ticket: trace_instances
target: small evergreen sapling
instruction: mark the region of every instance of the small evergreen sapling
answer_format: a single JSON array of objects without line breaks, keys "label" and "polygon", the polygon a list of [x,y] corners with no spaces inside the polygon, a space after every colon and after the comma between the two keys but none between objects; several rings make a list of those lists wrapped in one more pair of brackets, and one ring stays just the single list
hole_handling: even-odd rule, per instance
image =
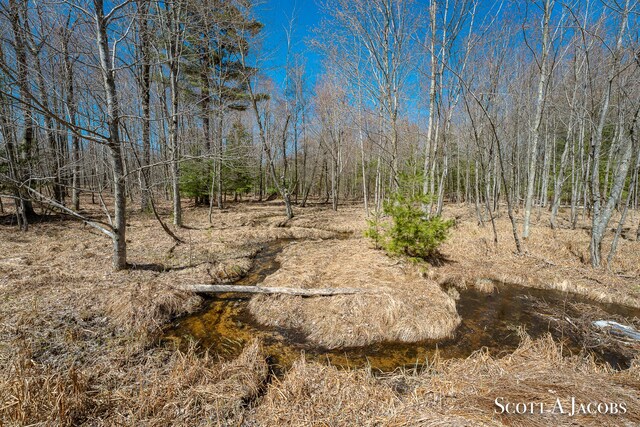
[{"label": "small evergreen sapling", "polygon": [[447,238],[449,229],[454,225],[453,220],[445,220],[438,216],[427,216],[422,207],[429,202],[429,196],[422,196],[408,197],[398,194],[384,204],[383,211],[386,216],[390,217],[391,223],[384,221],[379,218],[369,221],[369,228],[365,234],[373,239],[377,246],[384,249],[391,254],[403,255],[418,259],[428,259],[436,255],[439,247]]}]

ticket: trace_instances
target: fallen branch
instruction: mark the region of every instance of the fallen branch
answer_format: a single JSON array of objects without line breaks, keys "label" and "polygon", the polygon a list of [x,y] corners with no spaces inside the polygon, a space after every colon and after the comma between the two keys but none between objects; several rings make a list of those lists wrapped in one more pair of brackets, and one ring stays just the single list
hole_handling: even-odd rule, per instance
[{"label": "fallen branch", "polygon": [[37,203],[48,205],[59,209],[65,213],[82,221],[86,224],[98,230],[113,239],[114,235],[113,228],[108,224],[86,217],[54,200],[47,197],[29,186],[23,186],[28,192],[38,196],[34,201]]},{"label": "fallen branch", "polygon": [[199,293],[225,293],[229,292],[236,293],[280,294],[300,296],[322,296],[343,295],[363,293],[368,293],[372,290],[359,288],[300,288],[278,287],[247,286],[229,285],[183,285],[179,288]]}]

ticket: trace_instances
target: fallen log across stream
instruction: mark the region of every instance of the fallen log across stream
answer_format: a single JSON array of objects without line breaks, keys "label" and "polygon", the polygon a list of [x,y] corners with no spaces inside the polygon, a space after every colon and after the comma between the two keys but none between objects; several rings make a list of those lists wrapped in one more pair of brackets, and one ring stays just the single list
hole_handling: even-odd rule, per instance
[{"label": "fallen log across stream", "polygon": [[369,293],[373,290],[360,288],[300,288],[278,287],[246,286],[234,285],[201,285],[183,285],[179,288],[198,293],[247,293],[270,294],[282,294],[298,296],[321,296],[344,295],[363,293]]}]

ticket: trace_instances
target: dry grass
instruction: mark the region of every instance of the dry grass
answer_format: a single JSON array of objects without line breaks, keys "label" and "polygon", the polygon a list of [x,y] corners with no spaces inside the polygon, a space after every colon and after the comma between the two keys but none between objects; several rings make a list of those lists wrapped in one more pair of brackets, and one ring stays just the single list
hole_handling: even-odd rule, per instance
[{"label": "dry grass", "polygon": [[612,334],[605,328],[594,327],[594,322],[604,319],[617,322],[640,331],[640,317],[630,318],[605,312],[600,308],[580,303],[567,302],[564,307],[560,307],[548,304],[546,301],[540,300],[536,302],[538,316],[542,317],[563,336],[570,337],[575,342],[580,342],[583,348],[602,354],[614,355],[624,359],[632,360],[640,354],[640,341],[627,338],[618,334]]},{"label": "dry grass", "polygon": [[[478,421],[489,424],[498,422],[510,425],[545,426],[552,425],[613,425],[636,424],[640,419],[640,379],[638,366],[624,372],[613,372],[597,365],[589,358],[563,358],[561,347],[549,337],[534,341],[525,337],[519,348],[511,355],[500,359],[494,359],[482,352],[464,360],[451,360],[438,363],[429,371],[410,379],[407,384],[412,390],[404,408],[395,419],[405,421],[409,426],[425,406],[435,408],[440,413],[459,416],[474,424]],[[504,415],[498,418],[495,413],[495,397],[503,397],[505,402],[543,402],[552,407],[558,397],[565,406],[572,396],[581,402],[625,402],[630,409],[626,417],[581,416],[569,417],[565,415],[544,413],[530,416]]]},{"label": "dry grass", "polygon": [[36,363],[26,358],[16,357],[4,366],[0,380],[0,389],[2,393],[0,400],[2,411],[0,421],[7,425],[28,425],[39,422],[63,425],[75,425],[82,421],[93,409],[92,399],[89,398],[89,381],[84,372],[80,371],[74,366],[63,369]]},{"label": "dry grass", "polygon": [[249,305],[250,310],[257,320],[264,324],[298,330],[305,334],[311,343],[328,348],[362,346],[383,341],[413,342],[449,337],[461,321],[455,309],[455,301],[433,281],[422,278],[414,267],[389,258],[380,251],[371,248],[369,242],[363,239],[303,242],[291,244],[279,256],[281,266],[279,270],[265,279],[264,286],[299,287],[303,288],[322,287],[353,287],[376,290],[371,294],[335,296],[324,298],[307,298],[283,295],[253,297]]},{"label": "dry grass", "polygon": [[[617,301],[639,306],[640,290],[636,279],[640,273],[638,243],[621,239],[619,256],[611,271],[595,271],[580,261],[589,246],[585,230],[548,230],[544,221],[533,227],[528,256],[513,255],[506,218],[498,219],[501,247],[493,248],[490,227],[477,227],[470,209],[448,207],[445,216],[462,215],[452,238],[442,250],[450,262],[429,271],[430,279],[423,279],[415,267],[390,259],[358,237],[365,225],[360,207],[346,207],[337,213],[318,206],[296,210],[296,218],[284,223],[280,203],[243,203],[214,214],[213,224],[208,224],[206,209],[185,209],[185,222],[191,227],[176,231],[188,243],[176,246],[149,215],[131,214],[128,227],[129,259],[136,268],[114,273],[110,267],[111,242],[72,220],[33,224],[28,234],[0,225],[0,425],[306,425],[563,425],[573,421],[581,425],[632,425],[640,423],[639,366],[623,372],[611,372],[584,358],[562,359],[558,346],[548,340],[526,341],[514,354],[498,361],[481,352],[466,360],[437,361],[429,370],[418,374],[407,372],[379,378],[364,370],[348,371],[301,361],[283,377],[270,384],[267,364],[259,342],[248,346],[238,359],[222,363],[215,354],[204,354],[191,347],[183,352],[157,343],[164,327],[175,318],[198,309],[201,298],[176,289],[175,284],[228,282],[249,272],[255,255],[265,243],[282,238],[317,240],[292,244],[280,255],[283,269],[266,280],[279,286],[359,286],[379,289],[379,295],[314,299],[264,297],[251,303],[263,322],[302,329],[312,341],[325,346],[355,345],[384,340],[414,340],[448,334],[459,323],[452,298],[438,288],[436,281],[487,287],[482,278],[516,280],[528,286],[563,287],[603,301]],[[626,418],[495,417],[493,399],[499,395],[512,399],[548,399],[573,395],[582,400],[625,400],[630,408]],[[329,240],[337,233],[354,233],[355,240]],[[98,211],[86,201],[88,211]]]},{"label": "dry grass", "polygon": [[298,227],[311,228],[333,232],[361,235],[366,226],[365,216],[361,204],[354,206],[341,206],[339,210],[335,211],[321,207],[315,207],[305,208],[304,215],[298,216],[289,221],[288,225],[292,227]]},{"label": "dry grass", "polygon": [[106,291],[112,295],[106,302],[106,313],[109,317],[119,328],[119,332],[131,336],[137,336],[140,342],[149,342],[160,335],[163,327],[173,319],[186,314],[194,312],[200,306],[202,299],[192,293],[170,287],[149,283],[139,283]]},{"label": "dry grass", "polygon": [[[336,233],[313,228],[242,225],[244,219],[264,215],[283,218],[281,206],[245,204],[214,214],[214,223],[209,226],[204,209],[185,210],[186,223],[191,227],[177,232],[188,243],[178,246],[161,231],[151,216],[132,214],[128,223],[129,259],[135,268],[112,273],[110,263],[110,241],[74,221],[55,221],[32,225],[29,233],[21,233],[12,227],[0,226],[0,368],[0,425],[24,425],[36,423],[51,425],[94,425],[135,424],[158,425],[226,423],[225,418],[234,418],[255,395],[266,377],[266,365],[256,346],[248,348],[238,360],[220,366],[216,355],[197,354],[193,349],[185,353],[156,346],[163,329],[172,319],[197,310],[202,300],[199,296],[176,289],[175,284],[228,282],[247,273],[255,255],[265,243],[278,238],[328,238]],[[87,211],[97,213],[99,208],[86,203]],[[311,216],[318,217],[322,214],[317,209]]]},{"label": "dry grass", "polygon": [[274,380],[261,403],[256,409],[253,418],[257,425],[266,426],[349,426],[380,425],[383,420],[389,418],[399,403],[399,399],[392,389],[376,380],[366,370],[355,370],[349,371],[339,370],[335,367],[305,362],[304,358],[297,361],[282,380]]},{"label": "dry grass", "polygon": [[268,367],[258,341],[245,348],[242,354],[235,360],[225,363],[219,363],[216,358],[208,355],[197,355],[193,347],[185,352],[168,352],[157,357],[146,358],[126,374],[135,380],[106,396],[115,407],[111,409],[106,417],[100,420],[105,425],[178,425],[184,426],[220,424],[236,424],[248,404],[260,394],[268,375]]},{"label": "dry grass", "polygon": [[[494,359],[485,352],[477,353],[467,359],[437,360],[425,371],[417,374],[401,372],[377,379],[364,371],[347,372],[330,367],[299,361],[281,382],[273,384],[253,415],[257,425],[324,426],[376,425],[393,426],[500,426],[637,425],[640,421],[640,366],[621,372],[612,372],[596,365],[588,358],[563,358],[561,349],[550,337],[534,341],[526,337],[519,348],[511,355],[501,359]],[[571,396],[582,402],[624,402],[629,409],[626,415],[615,416],[597,415],[540,414],[532,415],[496,415],[495,397],[503,397],[505,402],[544,402],[551,409],[557,398],[561,399],[565,411],[569,411]]]},{"label": "dry grass", "polygon": [[[449,240],[442,246],[442,252],[449,261],[429,271],[429,276],[440,283],[462,287],[475,284],[478,279],[488,279],[545,289],[553,289],[580,294],[597,301],[618,303],[640,308],[640,242],[623,238],[619,240],[617,254],[610,268],[593,269],[589,263],[589,223],[581,220],[575,230],[570,229],[562,217],[559,222],[560,228],[551,231],[547,212],[542,212],[539,221],[534,214],[529,240],[525,244],[527,254],[516,255],[510,223],[504,211],[496,221],[499,245],[494,247],[491,224],[487,223],[484,227],[478,225],[473,207],[447,206],[444,211],[444,216],[457,218],[456,225]],[[603,254],[606,259],[613,233],[610,229],[603,244]],[[633,224],[637,224],[637,218],[627,218]]]}]

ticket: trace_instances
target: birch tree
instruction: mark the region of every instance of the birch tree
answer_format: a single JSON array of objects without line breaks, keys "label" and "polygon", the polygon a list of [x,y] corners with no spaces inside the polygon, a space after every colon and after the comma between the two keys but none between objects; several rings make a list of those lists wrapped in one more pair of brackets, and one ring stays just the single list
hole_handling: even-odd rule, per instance
[{"label": "birch tree", "polygon": [[[604,235],[614,209],[622,192],[631,159],[631,145],[628,133],[623,131],[623,114],[618,114],[618,139],[621,155],[611,191],[607,199],[603,200],[600,184],[600,159],[606,121],[616,80],[619,76],[623,52],[623,42],[627,28],[629,16],[632,11],[632,5],[630,0],[625,0],[624,6],[619,12],[619,27],[609,61],[602,103],[597,120],[597,124],[592,134],[591,141],[591,193],[593,209],[591,239],[589,248],[592,266],[597,267],[601,265],[601,248]],[[638,3],[634,2],[633,7]]]},{"label": "birch tree", "polygon": [[529,159],[527,181],[527,188],[525,199],[524,215],[522,237],[526,240],[529,235],[530,219],[533,201],[537,162],[537,153],[547,88],[547,82],[550,77],[549,53],[552,41],[550,38],[550,19],[555,2],[552,0],[544,0],[543,7],[543,15],[541,27],[542,35],[541,55],[539,60],[536,60],[539,66],[540,72],[537,89],[537,94],[535,108],[535,113],[531,129],[531,141],[528,155]]},{"label": "birch tree", "polygon": [[329,0],[322,6],[331,19],[331,40],[317,44],[328,56],[335,66],[357,86],[361,87],[368,92],[367,97],[374,99],[381,113],[385,130],[383,136],[390,146],[386,150],[392,188],[397,189],[399,182],[399,143],[398,122],[403,100],[403,92],[408,76],[414,66],[414,49],[418,15],[416,4],[410,0],[385,0],[365,1]]}]

